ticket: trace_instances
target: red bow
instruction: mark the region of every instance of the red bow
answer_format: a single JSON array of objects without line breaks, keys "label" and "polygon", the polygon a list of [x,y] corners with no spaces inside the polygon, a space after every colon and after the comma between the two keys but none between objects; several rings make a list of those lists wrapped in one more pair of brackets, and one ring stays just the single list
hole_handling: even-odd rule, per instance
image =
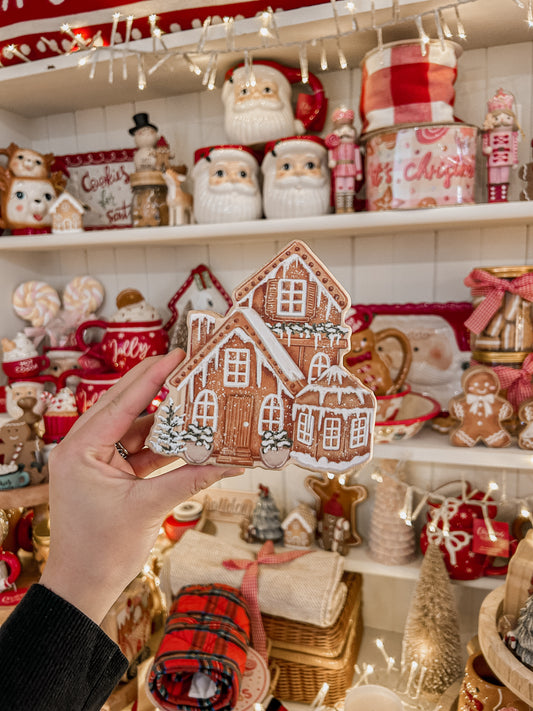
[{"label": "red bow", "polygon": [[485,297],[465,322],[465,326],[475,334],[480,334],[500,307],[506,291],[516,294],[529,301],[533,301],[533,274],[526,274],[511,280],[498,278],[481,269],[474,269],[464,280],[465,286],[470,287],[472,296],[481,296]]},{"label": "red bow", "polygon": [[507,366],[494,366],[492,369],[497,373],[502,389],[507,389],[507,399],[516,411],[521,403],[525,400],[533,397],[533,387],[532,383],[533,369],[533,353],[527,356],[523,361],[522,368],[518,369]]},{"label": "red bow", "polygon": [[258,597],[258,576],[260,564],[275,564],[289,562],[310,552],[309,550],[301,551],[292,551],[276,554],[272,540],[267,540],[258,552],[256,560],[242,559],[229,559],[223,561],[224,567],[231,570],[245,570],[244,576],[242,580],[240,590],[248,605],[250,614],[253,645],[256,651],[267,661],[267,653],[266,636],[262,621]]}]

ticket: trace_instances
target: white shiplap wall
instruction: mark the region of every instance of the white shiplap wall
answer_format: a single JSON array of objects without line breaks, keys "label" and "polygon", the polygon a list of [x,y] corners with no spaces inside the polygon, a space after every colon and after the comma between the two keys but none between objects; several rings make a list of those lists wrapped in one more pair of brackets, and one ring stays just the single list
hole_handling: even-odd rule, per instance
[{"label": "white shiplap wall", "polygon": [[[331,233],[308,243],[350,293],[354,303],[459,301],[470,298],[462,280],[474,265],[533,263],[531,225],[522,227],[418,231],[342,238]],[[42,278],[60,291],[73,275],[88,273],[102,280],[108,297],[100,315],[104,317],[114,312],[114,297],[124,287],[135,286],[166,316],[166,303],[191,270],[201,262],[208,263],[229,292],[291,239],[289,232],[286,240],[198,246],[100,247],[59,252],[7,253],[0,255],[1,335],[11,335],[22,325],[9,308],[11,291],[22,281]],[[223,127],[220,89],[148,101],[122,104],[32,119],[17,117],[5,109],[0,111],[0,147],[13,142],[57,155],[133,146],[128,132],[134,112],[146,111],[168,141],[176,160],[192,167],[194,150],[201,146],[227,142]],[[532,100],[533,44],[527,43],[467,51],[460,57],[456,93],[456,115],[466,122],[482,125],[487,99],[501,86],[515,94],[524,135],[520,148],[521,163],[530,160],[530,139],[533,134]],[[533,490],[530,472],[495,471],[417,464],[408,467],[410,481],[428,489],[444,481],[464,476],[475,485],[483,488],[491,478],[506,486],[508,497]],[[365,621],[369,625],[402,631],[412,584],[371,576],[366,581],[372,593],[365,595]],[[228,487],[255,490],[259,482],[267,480],[280,507],[286,511],[300,500],[311,500],[302,483],[307,473],[294,467],[281,472],[251,471],[238,480],[228,481]],[[357,108],[360,91],[360,69],[321,74],[331,110],[341,102]],[[485,593],[457,587],[457,595],[461,606],[463,630],[476,632],[477,608]],[[373,501],[371,497],[360,508],[360,531],[366,535]],[[484,165],[480,159],[478,196],[481,202],[484,195]],[[515,173],[511,189],[511,199],[517,199],[520,185]],[[368,470],[359,479],[373,489]],[[116,79],[117,100],[120,96],[120,80]]]}]

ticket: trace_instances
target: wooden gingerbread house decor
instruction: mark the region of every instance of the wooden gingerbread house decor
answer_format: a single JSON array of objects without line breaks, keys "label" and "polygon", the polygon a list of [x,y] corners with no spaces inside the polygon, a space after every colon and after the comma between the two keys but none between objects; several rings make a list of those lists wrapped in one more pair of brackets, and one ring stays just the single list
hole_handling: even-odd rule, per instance
[{"label": "wooden gingerbread house decor", "polygon": [[50,213],[52,217],[52,233],[73,233],[83,231],[83,217],[85,210],[84,206],[68,191],[63,191],[54,202],[50,209]]},{"label": "wooden gingerbread house decor", "polygon": [[167,380],[168,395],[159,408],[147,443],[156,452],[182,457],[190,463],[212,462],[280,470],[289,459],[305,468],[336,473],[355,469],[371,459],[375,403],[375,394],[342,366],[342,358],[349,345],[349,331],[344,322],[344,315],[350,305],[349,296],[305,243],[295,240],[233,292],[234,305],[225,317],[209,312],[191,311],[188,317],[188,356]]},{"label": "wooden gingerbread house decor", "polygon": [[314,541],[317,521],[315,512],[311,507],[303,503],[301,503],[289,512],[281,524],[284,534],[284,545],[299,548],[310,548]]}]

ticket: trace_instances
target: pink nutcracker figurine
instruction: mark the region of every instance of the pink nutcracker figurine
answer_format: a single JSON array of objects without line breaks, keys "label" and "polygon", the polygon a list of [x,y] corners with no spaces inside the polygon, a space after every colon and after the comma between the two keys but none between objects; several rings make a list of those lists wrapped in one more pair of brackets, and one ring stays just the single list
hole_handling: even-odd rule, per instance
[{"label": "pink nutcracker figurine", "polygon": [[357,133],[353,125],[354,117],[354,111],[343,106],[336,108],[332,115],[333,131],[324,139],[328,150],[328,164],[332,172],[335,213],[345,213],[354,212],[354,205],[356,189],[360,186],[363,177],[361,153],[359,147],[356,142],[357,138]]},{"label": "pink nutcracker figurine", "polygon": [[513,109],[514,101],[514,96],[500,88],[487,104],[488,110],[483,126],[482,153],[487,156],[488,182],[488,202],[507,202],[511,166],[518,165],[518,136],[519,128],[516,115]]}]

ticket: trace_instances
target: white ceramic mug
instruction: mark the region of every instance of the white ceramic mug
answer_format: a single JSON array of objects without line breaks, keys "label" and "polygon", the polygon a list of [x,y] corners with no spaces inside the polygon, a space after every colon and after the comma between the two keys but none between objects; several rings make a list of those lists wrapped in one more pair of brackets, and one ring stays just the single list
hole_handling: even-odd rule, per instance
[{"label": "white ceramic mug", "polygon": [[344,711],[403,711],[403,704],[400,697],[393,691],[383,686],[371,684],[364,684],[348,690],[344,702]]}]

